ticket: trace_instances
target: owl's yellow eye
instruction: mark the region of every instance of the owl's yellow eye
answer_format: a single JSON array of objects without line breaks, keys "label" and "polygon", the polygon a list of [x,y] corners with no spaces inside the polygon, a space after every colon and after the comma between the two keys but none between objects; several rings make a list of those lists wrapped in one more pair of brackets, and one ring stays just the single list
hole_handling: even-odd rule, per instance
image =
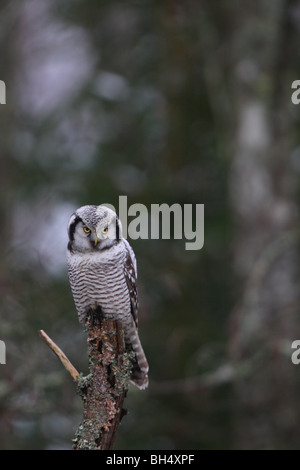
[{"label": "owl's yellow eye", "polygon": [[103,230],[103,234],[106,234],[108,231],[108,227],[107,227]]},{"label": "owl's yellow eye", "polygon": [[90,229],[85,226],[84,225],[83,229],[86,234],[88,234],[92,231]]}]

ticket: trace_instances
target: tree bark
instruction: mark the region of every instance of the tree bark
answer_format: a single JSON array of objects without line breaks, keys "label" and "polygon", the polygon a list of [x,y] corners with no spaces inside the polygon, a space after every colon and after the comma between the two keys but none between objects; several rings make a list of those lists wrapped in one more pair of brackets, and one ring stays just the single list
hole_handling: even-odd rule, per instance
[{"label": "tree bark", "polygon": [[73,446],[74,450],[112,450],[118,426],[125,412],[122,407],[126,396],[131,370],[131,353],[126,352],[124,342],[122,325],[115,321],[101,319],[91,316],[91,320],[87,321],[88,339],[87,337],[90,371],[88,377],[80,377],[77,382],[79,391],[84,403],[83,419],[77,431]]}]

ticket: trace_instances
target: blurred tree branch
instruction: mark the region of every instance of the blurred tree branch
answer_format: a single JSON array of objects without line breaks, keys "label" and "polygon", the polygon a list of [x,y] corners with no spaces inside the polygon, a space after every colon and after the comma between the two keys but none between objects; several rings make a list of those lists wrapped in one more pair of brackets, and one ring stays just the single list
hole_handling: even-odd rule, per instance
[{"label": "blurred tree branch", "polygon": [[60,360],[65,368],[70,374],[75,381],[79,379],[78,378],[80,374],[79,373],[71,363],[67,357],[63,352],[56,344],[44,331],[45,330],[41,330],[40,329],[39,334],[41,337],[57,356]]},{"label": "blurred tree branch", "polygon": [[224,363],[215,370],[214,371],[197,376],[187,377],[175,380],[169,380],[156,382],[151,379],[151,384],[150,393],[154,395],[188,394],[195,393],[207,388],[220,386],[232,382],[236,377],[237,373],[236,368],[230,363]]},{"label": "blurred tree branch", "polygon": [[[251,380],[244,376],[239,376],[235,382],[235,390],[239,407],[236,416],[237,448],[290,448],[298,445],[297,421],[289,418],[299,411],[294,397],[293,384],[293,371],[287,360],[286,354],[281,354],[299,329],[295,306],[299,303],[297,271],[298,259],[296,202],[296,180],[289,157],[291,153],[292,135],[291,131],[292,117],[290,110],[290,79],[293,68],[293,58],[291,46],[296,31],[292,24],[296,17],[292,10],[296,4],[294,0],[284,0],[278,3],[278,9],[263,10],[260,2],[252,2],[250,11],[235,28],[234,40],[247,43],[247,48],[240,49],[236,57],[237,69],[232,97],[236,105],[236,147],[232,164],[230,188],[233,212],[236,220],[236,237],[233,261],[238,286],[242,286],[242,297],[231,317],[231,352],[233,360],[238,363],[245,361],[254,363]],[[249,41],[249,31],[257,31]],[[268,88],[263,87],[267,76]],[[274,42],[269,42],[271,34]]]}]

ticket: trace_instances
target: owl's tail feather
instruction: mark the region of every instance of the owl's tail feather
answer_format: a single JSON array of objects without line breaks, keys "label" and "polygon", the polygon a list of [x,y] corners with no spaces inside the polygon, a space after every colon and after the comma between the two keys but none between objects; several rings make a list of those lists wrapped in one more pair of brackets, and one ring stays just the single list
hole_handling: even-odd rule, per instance
[{"label": "owl's tail feather", "polygon": [[134,362],[132,373],[130,379],[131,382],[140,389],[142,390],[147,388],[148,386],[148,373],[149,367],[144,353],[142,349],[137,350],[139,351],[135,351],[136,357],[136,362]]},{"label": "owl's tail feather", "polygon": [[148,376],[149,366],[138,335],[137,331],[135,331],[135,334],[130,336],[130,348],[134,351],[135,355],[135,359],[130,380],[137,387],[142,390],[148,388]]},{"label": "owl's tail feather", "polygon": [[133,384],[141,390],[143,390],[147,388],[148,386],[148,375],[146,374],[141,374],[141,372],[136,373],[135,371],[132,375],[130,380],[132,384]]}]

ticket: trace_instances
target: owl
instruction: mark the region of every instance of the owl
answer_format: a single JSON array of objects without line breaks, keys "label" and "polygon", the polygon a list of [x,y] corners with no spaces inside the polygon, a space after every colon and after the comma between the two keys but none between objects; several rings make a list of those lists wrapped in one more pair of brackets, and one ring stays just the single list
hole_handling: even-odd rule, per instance
[{"label": "owl", "polygon": [[121,222],[114,211],[105,206],[87,205],[76,210],[69,219],[68,230],[69,240],[67,250],[67,261],[70,284],[76,308],[80,322],[85,323],[88,314],[91,310],[107,319],[119,321],[123,327],[126,349],[135,352],[135,358],[132,369],[131,382],[139,388],[144,390],[148,385],[148,364],[138,334],[138,299],[136,282],[137,278],[137,265],[134,252],[127,240],[122,237],[122,227]]}]

